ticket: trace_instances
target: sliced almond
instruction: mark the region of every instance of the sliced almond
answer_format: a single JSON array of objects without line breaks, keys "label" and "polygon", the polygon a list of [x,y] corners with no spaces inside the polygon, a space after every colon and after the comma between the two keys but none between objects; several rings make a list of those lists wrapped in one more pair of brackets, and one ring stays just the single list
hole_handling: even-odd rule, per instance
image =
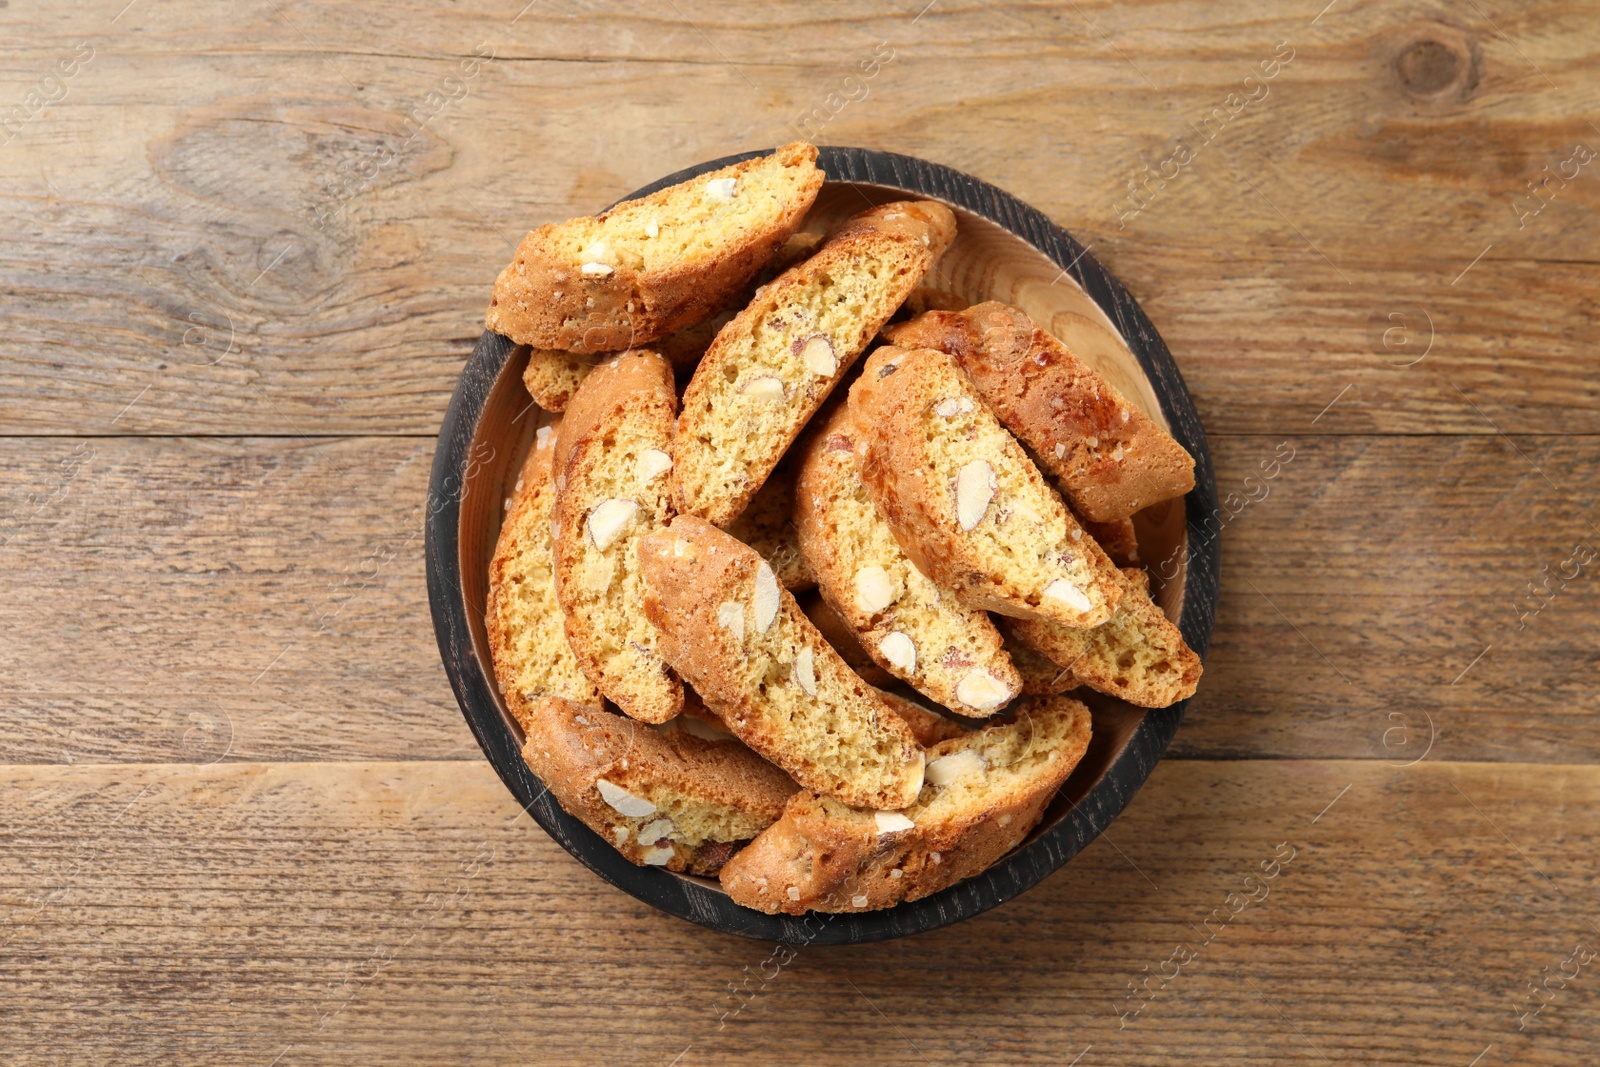
[{"label": "sliced almond", "polygon": [[936,759],[928,763],[925,774],[926,781],[938,787],[945,787],[965,777],[973,775],[981,775],[987,766],[983,758],[969,748]]},{"label": "sliced almond", "polygon": [[864,894],[852,896],[852,906],[859,908],[865,908],[868,903],[868,896]]},{"label": "sliced almond", "polygon": [[739,392],[755,399],[763,400],[775,403],[782,403],[786,399],[782,381],[776,377],[768,376],[759,376],[745,380],[739,387]]},{"label": "sliced almond", "polygon": [[718,606],[717,621],[719,626],[732,632],[736,641],[742,641],[744,633],[744,609],[742,604],[734,601],[725,601]]},{"label": "sliced almond", "polygon": [[876,811],[874,817],[878,834],[882,835],[901,832],[913,829],[915,824],[910,819],[900,812],[886,811]]},{"label": "sliced almond", "polygon": [[1062,601],[1075,610],[1081,612],[1089,612],[1093,606],[1092,602],[1080,589],[1066,578],[1057,578],[1050,582],[1041,593],[1043,597]]},{"label": "sliced almond", "polygon": [[786,896],[792,901],[798,901],[800,898],[800,889],[794,885],[786,888]]},{"label": "sliced almond", "polygon": [[909,674],[915,670],[917,655],[915,644],[908,635],[900,631],[892,631],[879,642],[879,652],[893,668],[905,674]]},{"label": "sliced almond", "polygon": [[979,459],[968,462],[958,472],[956,483],[956,508],[958,521],[963,531],[971,531],[980,523],[989,507],[997,487],[997,481],[992,467],[988,461]]},{"label": "sliced almond", "polygon": [[771,566],[764,560],[759,563],[756,573],[752,607],[755,626],[757,631],[764,634],[771,626],[778,612],[781,601],[779,584]]},{"label": "sliced almond", "polygon": [[596,779],[596,786],[603,800],[610,806],[624,816],[632,818],[648,817],[656,812],[656,805],[647,799],[635,795],[604,778]]},{"label": "sliced almond", "polygon": [[673,465],[672,457],[664,450],[653,448],[642,451],[636,461],[636,475],[641,483],[648,483],[671,469]]},{"label": "sliced almond", "polygon": [[815,670],[813,649],[806,647],[801,649],[794,662],[793,673],[796,683],[808,695],[814,698],[817,694],[817,682]]},{"label": "sliced almond", "polygon": [[732,176],[707,181],[705,188],[708,195],[722,201],[730,201],[736,195],[737,179]]},{"label": "sliced almond", "polygon": [[659,225],[656,219],[652,219],[645,225],[645,232],[647,237],[654,238],[659,235]]},{"label": "sliced almond", "polygon": [[642,826],[638,831],[638,839],[641,844],[656,844],[669,835],[675,827],[669,819],[663,818],[658,818]]},{"label": "sliced almond", "polygon": [[831,377],[837,370],[837,361],[833,346],[827,338],[821,335],[815,335],[805,340],[800,350],[801,359],[808,370],[821,377]]},{"label": "sliced almond", "polygon": [[590,277],[600,277],[609,276],[613,271],[613,267],[601,262],[586,262],[581,265],[580,271],[582,275]]},{"label": "sliced almond", "polygon": [[854,581],[856,605],[860,611],[870,615],[883,611],[895,601],[899,594],[894,581],[882,566],[868,565],[857,570]]},{"label": "sliced almond", "polygon": [[635,518],[638,511],[637,502],[625,499],[609,499],[596,506],[589,514],[586,524],[592,543],[602,551],[606,550]]},{"label": "sliced almond", "polygon": [[934,409],[935,413],[944,418],[953,418],[961,414],[969,413],[974,410],[974,404],[968,397],[948,397],[935,402]]},{"label": "sliced almond", "polygon": [[960,702],[981,711],[991,711],[1001,706],[1013,695],[1009,689],[991,674],[982,670],[973,670],[964,676],[956,687],[955,695]]},{"label": "sliced almond", "polygon": [[657,866],[669,864],[676,854],[675,850],[669,846],[653,847],[646,850],[642,857],[642,862],[647,865]]}]

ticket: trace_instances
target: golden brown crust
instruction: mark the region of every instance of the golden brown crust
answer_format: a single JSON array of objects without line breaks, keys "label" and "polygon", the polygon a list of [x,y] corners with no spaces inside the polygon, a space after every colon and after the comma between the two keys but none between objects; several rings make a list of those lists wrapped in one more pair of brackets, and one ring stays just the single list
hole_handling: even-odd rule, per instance
[{"label": "golden brown crust", "polygon": [[801,446],[794,509],[800,549],[823,594],[876,664],[933,700],[963,715],[981,717],[993,714],[1020,693],[1022,681],[1003,648],[1000,634],[984,611],[964,605],[918,570],[903,554],[862,480],[854,427],[846,404],[833,404],[813,426]]},{"label": "golden brown crust", "polygon": [[562,615],[555,595],[550,523],[555,491],[551,474],[555,428],[542,427],[526,457],[504,519],[489,570],[489,592],[485,623],[496,682],[512,714],[521,723],[525,718],[530,702],[546,695],[566,697],[585,704],[599,705],[600,694],[583,674],[565,636]]},{"label": "golden brown crust", "polygon": [[737,741],[709,741],[677,729],[658,730],[605,710],[558,698],[544,698],[531,704],[525,729],[524,759],[567,812],[580,819],[632,862],[703,875],[715,874],[736,844],[752,838],[778,818],[786,800],[799,788],[792,780]]},{"label": "golden brown crust", "polygon": [[813,256],[775,279],[717,335],[686,390],[678,430],[679,465],[674,469],[674,489],[678,510],[725,527],[739,515],[808,421],[908,293],[917,284],[954,237],[954,215],[944,206],[927,200],[886,204],[852,217]]},{"label": "golden brown crust", "polygon": [[[981,872],[1023,841],[1088,747],[1091,717],[1085,705],[1065,697],[1045,697],[1019,703],[1014,721],[980,729],[937,744],[929,753],[930,779],[917,802],[903,813],[912,825],[898,829],[869,813],[801,791],[789,800],[782,817],[723,867],[720,880],[734,902],[769,913],[870,911],[925,897]],[[957,758],[949,780],[934,770],[947,757]],[[954,769],[963,759],[970,767],[962,774]]]},{"label": "golden brown crust", "polygon": [[970,606],[1020,618],[1036,618],[1071,626],[1095,626],[1109,618],[1122,591],[1116,570],[1099,546],[1087,537],[1033,463],[987,409],[950,355],[935,350],[886,347],[875,350],[849,393],[849,407],[862,451],[861,475],[902,550],[923,574]]},{"label": "golden brown crust", "polygon": [[757,552],[693,516],[678,516],[669,528],[642,538],[639,556],[644,582],[643,613],[661,630],[660,646],[668,661],[739,738],[809,788],[852,803],[890,809],[912,802],[922,782],[922,756],[911,730],[846,665],[821,637]]},{"label": "golden brown crust", "polygon": [[[799,226],[824,181],[812,145],[796,142],[766,156],[736,164],[613,208],[599,216],[543,226],[525,236],[512,262],[499,275],[486,321],[489,329],[534,347],[585,353],[620,351],[656,340],[721,308]],[[744,205],[730,198],[725,218],[707,191],[712,183],[726,180],[760,186],[777,195],[755,195]],[[654,222],[658,233],[651,236],[643,228]],[[711,248],[696,247],[709,235]]]},{"label": "golden brown crust", "polygon": [[[952,353],[1000,420],[1031,448],[1080,513],[1099,523],[1124,518],[1149,504],[1185,494],[1194,486],[1193,460],[1178,442],[1072,353],[1070,347],[1035,323],[1020,309],[992,300],[960,312],[930,312],[884,331],[892,343],[904,347],[929,347]],[[1076,316],[1071,329],[1086,339],[1092,334],[1103,342],[1109,330]]]},{"label": "golden brown crust", "polygon": [[671,367],[656,353],[641,349],[616,357],[595,370],[580,386],[556,434],[553,461],[557,488],[553,527],[556,593],[565,616],[567,638],[586,676],[626,713],[645,722],[662,723],[676,715],[683,705],[683,685],[671,675],[657,649],[657,633],[639,613],[638,602],[642,595],[637,552],[640,535],[665,525],[671,516],[666,473],[669,468],[675,398]]},{"label": "golden brown crust", "polygon": [[1202,672],[1200,658],[1185,642],[1181,632],[1150,599],[1148,574],[1135,568],[1122,571],[1125,589],[1116,614],[1101,627],[1085,630],[1019,620],[1012,625],[1015,637],[1064,669],[1077,683],[1143,707],[1163,708],[1194,695]]}]

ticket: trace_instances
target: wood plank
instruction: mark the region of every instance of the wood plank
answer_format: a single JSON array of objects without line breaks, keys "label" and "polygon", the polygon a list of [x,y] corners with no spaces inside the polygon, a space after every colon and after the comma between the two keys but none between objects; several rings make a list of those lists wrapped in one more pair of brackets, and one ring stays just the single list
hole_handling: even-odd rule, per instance
[{"label": "wood plank", "polygon": [[[433,442],[425,439],[0,439],[0,540],[11,596],[0,598],[0,628],[8,637],[0,684],[15,711],[0,742],[0,760],[15,763],[446,758],[476,752],[439,666],[423,584],[420,518]],[[1600,758],[1594,631],[1600,620],[1593,563],[1573,559],[1574,545],[1600,545],[1594,510],[1600,438],[1222,437],[1213,438],[1219,487],[1230,508],[1255,497],[1223,527],[1223,590],[1212,654],[1174,751],[1187,757],[1336,756],[1409,762],[1434,738],[1433,758],[1554,761]],[[1267,480],[1260,465],[1293,455]]]},{"label": "wood plank", "polygon": [[[0,950],[8,980],[0,1037],[13,1063],[98,1059],[301,1064],[383,1062],[974,1063],[1096,1064],[1394,1062],[1461,1067],[1493,1044],[1491,1063],[1579,1063],[1600,1020],[1592,974],[1550,985],[1545,1008],[1519,1032],[1529,987],[1598,940],[1586,903],[1595,888],[1594,838],[1582,816],[1600,802],[1596,768],[1423,763],[1403,771],[1368,762],[1163,762],[1110,834],[1031,892],[970,922],[907,941],[798,953],[780,968],[769,946],[709,933],[651,911],[598,882],[530,823],[480,760],[444,763],[0,768],[8,825],[0,840]],[[1181,946],[1195,954],[1163,988],[1157,979],[1137,1016],[1127,986],[1159,971]]]},{"label": "wood plank", "polygon": [[[662,174],[699,160],[792,137],[791,120],[821,103],[882,40],[897,50],[855,100],[819,131],[823,140],[915,153],[987,178],[1045,210],[1106,258],[1166,332],[1216,432],[1291,432],[1347,383],[1350,404],[1318,432],[1490,432],[1481,410],[1507,432],[1600,432],[1600,390],[1594,370],[1596,186],[1575,180],[1519,228],[1517,197],[1592,129],[1600,84],[1581,77],[1600,45],[1591,23],[1554,0],[1496,15],[1510,42],[1476,15],[1446,26],[1423,4],[1336,10],[1318,22],[1252,3],[1209,5],[1203,21],[1182,5],[937,5],[924,18],[793,4],[737,14],[695,4],[673,17],[598,4],[513,18],[498,4],[357,20],[341,13],[252,11],[228,26],[153,5],[91,34],[97,53],[7,146],[0,220],[14,237],[0,253],[9,328],[0,340],[0,432],[431,433],[478,329],[487,287],[524,228],[595,208]],[[1297,51],[1262,101],[1240,114],[1137,215],[1127,219],[1127,184],[1161,161],[1283,39]],[[1478,79],[1465,100],[1420,101],[1397,84],[1391,61],[1408,43],[1463,37]],[[89,31],[76,13],[28,11],[25,48],[0,58],[0,99],[21,98]],[[1394,321],[1438,342],[1424,364],[1398,369],[1417,349],[1382,341]],[[432,97],[482,41],[497,55],[446,97]],[[426,121],[405,116],[426,100]]]}]

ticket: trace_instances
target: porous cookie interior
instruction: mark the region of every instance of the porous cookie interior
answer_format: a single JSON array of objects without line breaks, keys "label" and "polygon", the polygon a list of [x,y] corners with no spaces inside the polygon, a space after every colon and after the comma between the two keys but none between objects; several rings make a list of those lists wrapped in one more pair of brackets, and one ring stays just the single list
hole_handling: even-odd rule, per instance
[{"label": "porous cookie interior", "polygon": [[[743,686],[771,730],[781,731],[798,767],[791,772],[820,788],[849,792],[857,782],[894,780],[907,776],[907,748],[899,732],[885,728],[892,713],[862,697],[864,686],[822,640],[787,594],[766,634],[761,634],[754,625],[754,579],[744,582],[742,598],[726,602],[719,609],[720,623],[743,653],[727,666],[736,685]],[[807,679],[797,663],[803,649],[810,653],[811,677]],[[814,686],[815,694],[806,691],[808,679]]]},{"label": "porous cookie interior", "polygon": [[551,250],[581,264],[590,262],[648,272],[675,270],[724,254],[730,242],[746,231],[764,231],[796,196],[812,171],[806,153],[791,145],[751,168],[735,165],[699,176],[683,184],[619,206],[597,218],[574,220],[551,233]]},{"label": "porous cookie interior", "polygon": [[809,488],[822,491],[823,498],[814,505],[825,518],[837,571],[828,591],[860,629],[863,645],[880,665],[938,702],[970,715],[989,715],[1016,695],[1021,683],[1001,647],[1000,636],[983,611],[964,607],[918,570],[902,552],[868,492],[850,438],[834,434],[820,442],[824,452],[818,459],[828,465],[833,477],[813,480]]},{"label": "porous cookie interior", "polygon": [[1063,577],[1087,604],[1079,607],[1068,601],[1046,606],[1044,610],[1069,616],[1101,609],[1105,602],[1092,549],[1082,531],[1038,475],[1028,478],[1029,459],[953,369],[919,376],[923,395],[919,428],[932,469],[931,492],[945,494],[946,520],[960,528],[963,492],[971,501],[981,496],[985,479],[991,495],[975,525],[964,533],[978,564],[987,574],[1005,576],[1029,607],[1040,608],[1046,588]]},{"label": "porous cookie interior", "polygon": [[580,668],[565,635],[560,607],[555,595],[551,539],[551,514],[555,491],[549,480],[549,428],[541,429],[540,454],[524,468],[522,478],[540,478],[543,484],[520,486],[497,549],[498,567],[492,609],[498,616],[495,668],[503,693],[515,693],[530,702],[544,695],[563,696],[583,703],[596,702],[600,696]]},{"label": "porous cookie interior", "polygon": [[[601,439],[584,443],[571,468],[586,466],[580,498],[586,505],[567,535],[580,541],[583,549],[576,559],[566,592],[574,613],[588,615],[585,638],[602,671],[621,691],[652,696],[677,685],[665,676],[663,661],[657,650],[658,633],[639,609],[645,592],[638,564],[638,536],[663,525],[668,517],[669,479],[664,471],[644,480],[640,472],[641,457],[649,450],[669,450],[670,443],[648,419],[624,419]],[[614,499],[635,502],[639,511],[604,550],[597,547],[590,533],[589,520],[597,508]]]},{"label": "porous cookie interior", "polygon": [[[695,426],[696,437],[705,447],[694,452],[694,481],[722,496],[735,496],[750,483],[753,471],[765,472],[834,383],[846,360],[859,354],[863,324],[886,318],[914,263],[910,258],[861,254],[815,269],[809,276],[782,289],[775,308],[755,322],[747,337],[721,360],[720,374],[707,377]],[[820,346],[806,344],[818,336],[826,342],[827,359]]]}]

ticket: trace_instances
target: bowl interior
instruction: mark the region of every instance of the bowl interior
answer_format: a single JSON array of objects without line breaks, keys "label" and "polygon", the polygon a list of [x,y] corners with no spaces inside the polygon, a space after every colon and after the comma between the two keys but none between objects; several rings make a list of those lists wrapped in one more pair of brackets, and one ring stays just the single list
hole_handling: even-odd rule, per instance
[{"label": "bowl interior", "polygon": [[[1102,343],[1074,348],[1076,353],[1163,427],[1168,424],[1150,381],[1105,314],[1063,268],[1045,254],[991,220],[949,202],[958,219],[958,235],[925,284],[951,292],[969,303],[999,300],[1019,306],[1039,323],[1059,333],[1080,316],[1110,331]],[[489,567],[507,499],[537,428],[554,418],[531,402],[521,381],[528,350],[519,347],[512,352],[489,391],[469,451],[460,507],[458,544],[460,588],[478,662],[487,678],[493,679],[484,620]],[[1147,712],[1112,698],[1090,695],[1084,698],[1093,712],[1093,740],[1086,756],[1047,810],[1042,822],[1018,849],[1023,849],[1057,824],[1090,793],[1121,754]],[[1178,620],[1182,611],[1187,563],[1185,510],[1182,501],[1171,501],[1142,510],[1135,519],[1141,558],[1148,563],[1170,560],[1177,566],[1151,567],[1152,594],[1171,620]],[[866,207],[919,194],[875,183],[828,181],[806,221],[805,230],[821,232]],[[497,692],[496,697],[505,730],[521,742],[521,732]],[[721,885],[712,879],[675,875],[721,894]]]}]

